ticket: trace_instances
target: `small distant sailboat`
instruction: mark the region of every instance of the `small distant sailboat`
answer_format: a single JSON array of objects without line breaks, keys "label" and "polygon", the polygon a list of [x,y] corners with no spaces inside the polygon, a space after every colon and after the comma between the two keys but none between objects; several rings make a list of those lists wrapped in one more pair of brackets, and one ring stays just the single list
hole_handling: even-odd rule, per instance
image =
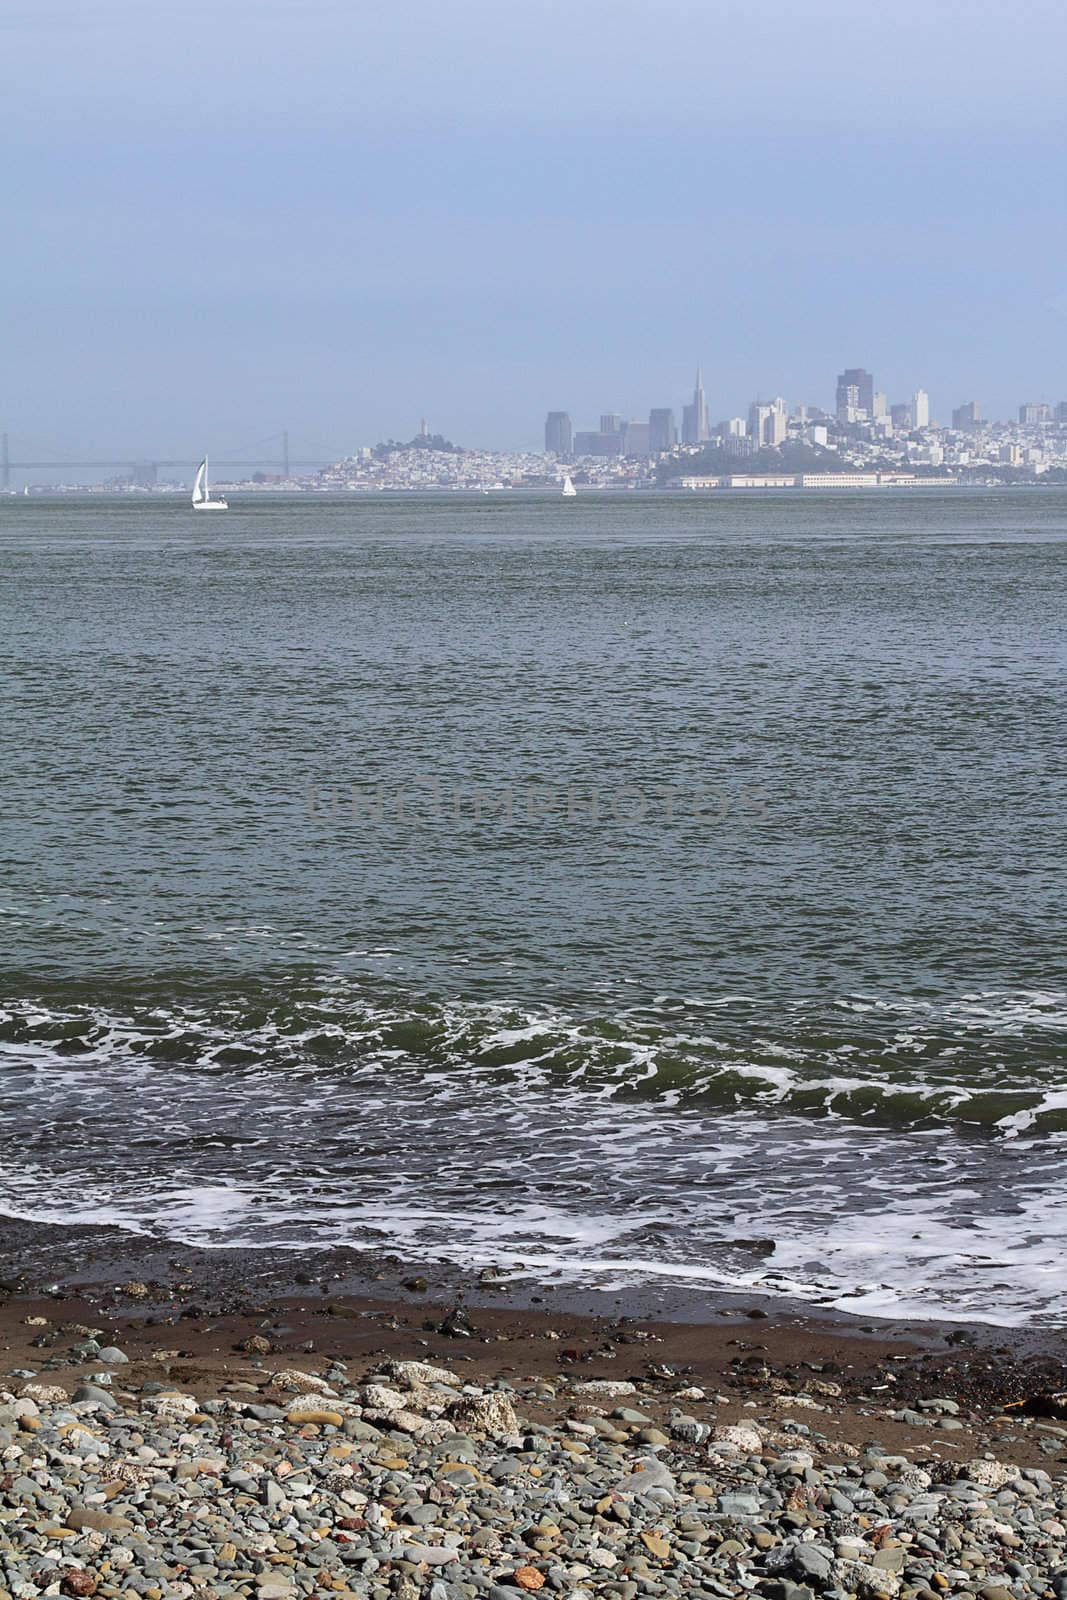
[{"label": "small distant sailboat", "polygon": [[207,510],[228,509],[228,503],[224,498],[211,499],[208,478],[208,459],[206,454],[198,468],[192,494],[192,505],[194,509]]},{"label": "small distant sailboat", "polygon": [[562,496],[568,498],[574,497],[578,494],[570,475],[565,476],[561,492]]}]

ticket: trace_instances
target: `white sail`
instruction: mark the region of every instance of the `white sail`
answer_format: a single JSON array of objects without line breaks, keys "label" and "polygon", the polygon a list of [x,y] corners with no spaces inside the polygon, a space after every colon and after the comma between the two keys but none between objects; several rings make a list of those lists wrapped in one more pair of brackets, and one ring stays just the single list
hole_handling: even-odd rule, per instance
[{"label": "white sail", "polygon": [[577,492],[570,475],[566,475],[561,492],[564,497],[574,497]]},{"label": "white sail", "polygon": [[208,458],[206,454],[197,471],[192,496],[192,505],[194,509],[209,510],[217,510],[228,509],[228,502],[222,498],[212,499],[208,479]]}]

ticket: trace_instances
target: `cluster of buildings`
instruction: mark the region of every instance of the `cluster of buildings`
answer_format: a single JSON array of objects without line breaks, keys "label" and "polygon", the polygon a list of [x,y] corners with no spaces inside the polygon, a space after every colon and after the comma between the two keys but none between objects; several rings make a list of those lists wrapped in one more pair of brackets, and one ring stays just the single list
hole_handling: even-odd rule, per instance
[{"label": "cluster of buildings", "polygon": [[[690,397],[677,415],[671,406],[652,408],[646,418],[626,419],[618,412],[601,413],[598,428],[575,430],[567,411],[549,411],[544,425],[544,452],[461,449],[428,432],[426,421],[412,441],[361,449],[323,469],[300,474],[282,473],[261,472],[221,487],[290,492],[485,492],[559,487],[567,475],[577,484],[599,488],[773,488],[876,487],[928,483],[998,484],[1030,481],[1067,482],[1067,402],[1024,401],[1010,420],[987,420],[977,400],[965,400],[953,409],[949,425],[934,420],[928,392],[918,386],[907,400],[893,403],[865,368],[848,368],[836,376],[833,411],[813,405],[790,405],[781,397],[753,399],[746,413],[712,423],[700,369]],[[188,493],[188,483],[158,480],[155,465],[147,464],[104,482],[34,487],[44,492]],[[0,434],[0,492],[13,493],[6,439]]]},{"label": "cluster of buildings", "polygon": [[[545,425],[545,452],[564,460],[622,457],[640,461],[661,457],[681,447],[698,448],[720,442],[740,457],[764,447],[780,447],[789,437],[790,412],[783,398],[753,401],[746,417],[736,417],[711,425],[702,375],[698,368],[691,400],[682,406],[680,429],[675,411],[670,407],[652,408],[647,419],[624,420],[618,413],[602,413],[598,430],[574,430],[568,412],[549,411]],[[811,408],[799,408],[805,415]]]},{"label": "cluster of buildings", "polygon": [[933,420],[929,393],[919,386],[907,400],[892,404],[867,370],[853,367],[837,375],[832,412],[813,405],[790,406],[782,397],[753,400],[745,414],[712,423],[700,371],[679,418],[672,407],[652,408],[647,418],[627,419],[615,411],[601,414],[597,429],[574,429],[569,413],[552,410],[545,419],[544,452],[460,450],[430,438],[425,427],[410,444],[361,449],[305,482],[272,483],[268,486],[336,491],[479,492],[555,487],[569,473],[579,485],[598,488],[756,488],[901,487],[937,483],[997,483],[1067,471],[1067,403],[1025,402],[1011,421],[986,421],[976,400],[955,407],[948,427]]},{"label": "cluster of buildings", "polygon": [[569,413],[561,411],[548,412],[545,425],[545,452],[558,457],[627,457],[633,459],[645,459],[669,452],[679,444],[700,445],[713,438],[701,373],[698,369],[692,401],[683,407],[681,435],[678,430],[674,411],[671,407],[652,408],[647,419],[624,420],[618,413],[601,414],[598,429],[574,431]]},{"label": "cluster of buildings", "polygon": [[515,488],[533,488],[556,484],[558,477],[556,466],[539,453],[441,449],[415,444],[385,451],[362,448],[344,460],[317,473],[313,487],[326,492],[351,491],[491,492]]},{"label": "cluster of buildings", "polygon": [[[1032,480],[1067,481],[1067,402],[1026,401],[1011,421],[985,420],[979,402],[969,399],[953,409],[949,426],[934,421],[929,394],[919,386],[906,401],[892,403],[867,369],[850,367],[836,376],[833,410],[787,403],[782,397],[752,400],[745,413],[712,423],[702,377],[698,369],[690,399],[677,412],[670,406],[652,408],[646,418],[627,419],[617,412],[602,413],[597,428],[574,430],[569,413],[552,410],[545,419],[544,452],[459,449],[423,428],[409,443],[363,448],[319,471],[296,475],[258,472],[249,480],[228,487],[270,491],[474,493],[558,488],[567,474],[581,486],[604,489],[823,488],[899,487],[936,483],[999,483]],[[187,485],[156,482],[154,469],[100,485],[101,492],[187,492]]]},{"label": "cluster of buildings", "polygon": [[[1067,469],[1067,403],[1025,402],[1011,421],[984,421],[978,401],[965,401],[953,410],[949,427],[933,420],[929,393],[919,386],[907,400],[893,404],[867,369],[851,368],[836,376],[834,411],[810,405],[789,406],[783,398],[753,400],[745,414],[711,424],[701,375],[698,370],[691,400],[682,407],[680,428],[673,408],[654,408],[646,420],[625,421],[616,413],[603,413],[598,430],[574,430],[567,412],[550,411],[545,424],[545,453],[583,472],[591,483],[618,476],[617,469],[605,473],[606,463],[628,462],[635,484],[654,471],[657,481],[697,486],[699,471],[685,472],[687,458],[717,456],[738,465],[730,478],[755,482],[744,471],[746,460],[758,455],[765,475],[775,464],[766,452],[777,452],[783,459],[782,483],[810,479],[813,487],[826,475],[849,474],[857,484],[903,482],[944,470],[950,481],[1002,481],[1007,471],[1040,474]],[[784,471],[790,445],[807,452],[806,473]]]}]

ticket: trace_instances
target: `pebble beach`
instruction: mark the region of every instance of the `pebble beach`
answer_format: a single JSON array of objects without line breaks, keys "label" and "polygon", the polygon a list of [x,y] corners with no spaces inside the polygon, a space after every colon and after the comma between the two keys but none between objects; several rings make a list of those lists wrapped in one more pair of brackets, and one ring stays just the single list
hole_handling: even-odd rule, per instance
[{"label": "pebble beach", "polygon": [[939,1600],[950,1595],[1010,1600],[1067,1595],[1067,1426],[1024,1392],[1055,1381],[1059,1368],[1050,1355],[1019,1360],[969,1334],[928,1347],[840,1328],[791,1328],[751,1313],[702,1329],[513,1312],[305,1300],[238,1310],[153,1302],[150,1285],[132,1282],[103,1295],[9,1295],[3,1307],[4,1350],[0,1380],[0,1600],[50,1595],[269,1600],[355,1595],[375,1600],[510,1600],[535,1592],[571,1597],[767,1596],[767,1600]]}]

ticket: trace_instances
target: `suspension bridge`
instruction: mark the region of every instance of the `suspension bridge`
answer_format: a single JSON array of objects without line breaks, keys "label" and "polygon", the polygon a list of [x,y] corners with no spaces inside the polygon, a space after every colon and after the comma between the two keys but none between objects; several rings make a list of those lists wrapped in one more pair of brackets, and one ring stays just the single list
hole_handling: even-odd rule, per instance
[{"label": "suspension bridge", "polygon": [[[196,455],[171,459],[118,453],[112,458],[76,459],[31,459],[37,452],[12,452],[7,432],[0,435],[0,490],[10,489],[12,472],[81,470],[86,471],[124,471],[146,484],[155,483],[159,474],[178,472],[190,477],[200,457]],[[315,470],[343,458],[349,451],[322,449],[305,456],[291,455],[289,430],[283,431],[237,449],[212,452],[212,471],[216,481],[239,471],[246,476],[253,470],[290,477],[294,471]]]}]

